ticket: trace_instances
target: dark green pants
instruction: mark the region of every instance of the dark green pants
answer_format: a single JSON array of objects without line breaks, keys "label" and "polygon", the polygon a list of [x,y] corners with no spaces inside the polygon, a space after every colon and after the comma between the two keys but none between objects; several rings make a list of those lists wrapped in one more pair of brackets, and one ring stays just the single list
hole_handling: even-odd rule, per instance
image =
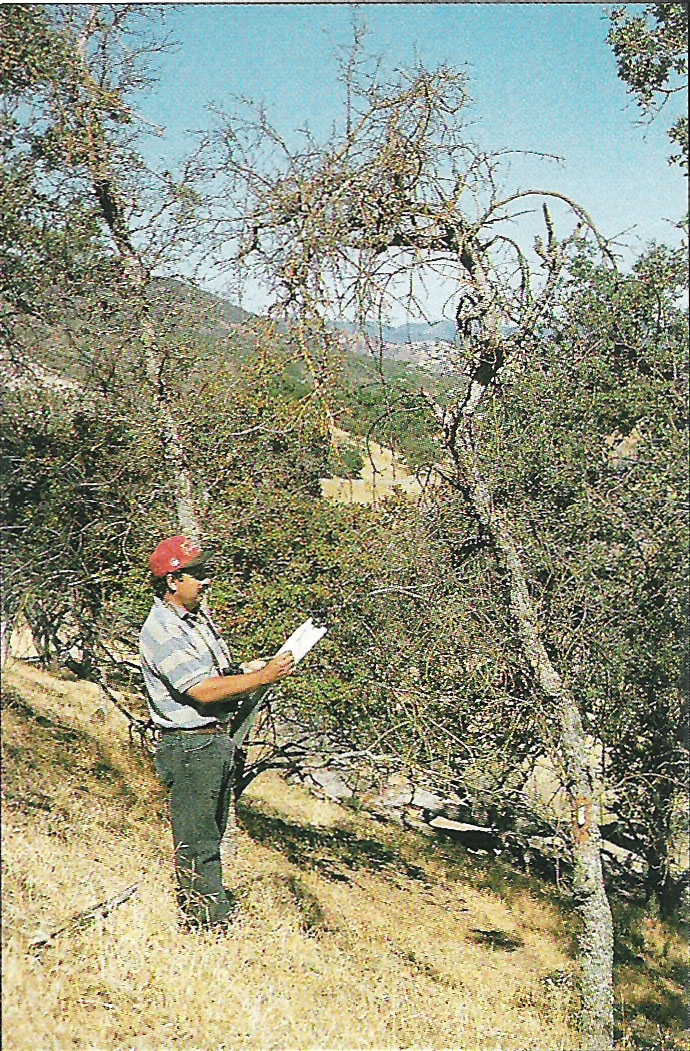
[{"label": "dark green pants", "polygon": [[220,849],[222,839],[226,829],[231,802],[235,746],[231,738],[224,734],[196,734],[183,731],[172,731],[164,734],[155,756],[156,769],[163,782],[170,788],[170,806],[180,904],[188,919],[201,925],[218,923],[228,919],[234,909],[234,899],[223,889]]}]

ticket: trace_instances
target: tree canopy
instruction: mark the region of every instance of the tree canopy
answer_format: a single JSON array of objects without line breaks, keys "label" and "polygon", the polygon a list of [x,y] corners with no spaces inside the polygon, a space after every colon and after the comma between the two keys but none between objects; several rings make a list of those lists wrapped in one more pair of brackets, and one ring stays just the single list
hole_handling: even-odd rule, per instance
[{"label": "tree canopy", "polygon": [[[635,98],[645,117],[650,119],[656,116],[673,96],[687,94],[688,50],[688,8],[685,3],[661,3],[647,4],[642,11],[619,7],[612,10],[609,40],[618,63],[619,75]],[[674,120],[668,132],[669,138],[680,151],[669,159],[687,170],[688,164],[688,115],[681,115]]]},{"label": "tree canopy", "polygon": [[[307,134],[291,149],[256,107],[225,114],[177,179],[143,164],[133,96],[148,85],[149,60],[167,49],[146,8],[13,5],[3,13],[2,323],[13,380],[5,402],[0,451],[8,484],[3,500],[4,615],[24,611],[45,660],[56,658],[97,679],[106,660],[126,677],[148,603],[145,556],[161,532],[195,531],[213,553],[219,576],[213,603],[239,657],[267,654],[283,639],[284,625],[313,612],[333,628],[305,677],[286,682],[264,732],[256,771],[272,764],[293,767],[314,747],[367,777],[395,767],[466,802],[470,813],[506,830],[537,820],[522,792],[536,758],[549,754],[567,799],[575,901],[581,912],[585,1043],[609,1047],[612,1039],[612,934],[599,848],[603,804],[647,864],[646,891],[671,911],[684,885],[676,850],[687,765],[686,568],[687,329],[685,251],[652,245],[626,275],[581,205],[557,192],[505,188],[500,155],[490,156],[470,139],[466,75],[448,67],[366,79],[352,51],[341,127],[322,143]],[[444,376],[392,374],[375,358],[363,392],[334,321],[347,314],[369,338],[394,303],[418,313],[429,278],[444,284],[457,336],[445,349]],[[335,465],[334,428],[349,419],[352,429],[405,449],[425,486],[417,505],[398,497],[375,507],[334,507],[321,499],[319,482]],[[611,40],[624,77],[647,111],[679,86],[688,21],[678,5],[653,5],[640,15],[614,12]],[[273,296],[267,319],[253,320],[209,304],[194,287],[167,280],[185,246],[202,241],[206,251],[267,281]],[[671,129],[687,160],[687,123]]]}]

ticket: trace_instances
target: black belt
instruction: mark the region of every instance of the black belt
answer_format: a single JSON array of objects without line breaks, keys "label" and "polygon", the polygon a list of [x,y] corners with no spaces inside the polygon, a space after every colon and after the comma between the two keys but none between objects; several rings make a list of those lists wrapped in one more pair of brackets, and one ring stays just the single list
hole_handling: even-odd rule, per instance
[{"label": "black belt", "polygon": [[163,727],[159,728],[163,734],[177,732],[188,734],[214,734],[219,733],[224,734],[228,734],[230,730],[229,723],[216,723],[209,725],[195,728],[175,727]]}]

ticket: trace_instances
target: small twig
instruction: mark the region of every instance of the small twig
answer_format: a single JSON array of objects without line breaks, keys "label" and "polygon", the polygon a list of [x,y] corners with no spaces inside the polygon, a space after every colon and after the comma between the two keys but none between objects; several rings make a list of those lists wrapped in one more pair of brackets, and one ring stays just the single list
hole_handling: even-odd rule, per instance
[{"label": "small twig", "polygon": [[46,935],[39,935],[32,939],[28,948],[30,952],[36,952],[43,948],[51,942],[59,935],[68,931],[82,929],[98,918],[105,918],[116,908],[127,901],[138,890],[138,883],[129,887],[118,895],[110,898],[103,902],[77,913],[62,927]]}]

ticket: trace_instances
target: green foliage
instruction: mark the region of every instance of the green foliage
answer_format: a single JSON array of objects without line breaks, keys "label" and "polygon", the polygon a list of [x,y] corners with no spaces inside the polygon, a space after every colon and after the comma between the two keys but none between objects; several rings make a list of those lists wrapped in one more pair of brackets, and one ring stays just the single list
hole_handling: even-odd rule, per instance
[{"label": "green foliage", "polygon": [[84,172],[74,153],[74,134],[68,131],[63,120],[70,104],[74,110],[78,99],[70,91],[78,59],[70,39],[58,30],[58,20],[44,7],[14,4],[3,7],[0,71],[1,112],[0,127],[4,145],[0,191],[0,245],[2,253],[2,293],[13,313],[47,322],[58,318],[71,297],[85,295],[96,287],[105,288],[117,277],[112,271],[112,251],[104,241],[96,201],[83,181]]},{"label": "green foliage", "polygon": [[326,475],[345,478],[357,478],[362,470],[364,462],[360,453],[354,446],[346,446],[340,448],[336,451],[332,450],[327,464]]},{"label": "green foliage", "polygon": [[2,45],[0,52],[0,91],[8,94],[39,88],[63,76],[69,62],[68,53],[61,39],[53,32],[47,12],[41,6],[33,4],[8,5],[3,11],[0,24]]},{"label": "green foliage", "polygon": [[210,515],[216,503],[230,487],[240,485],[252,487],[259,494],[290,489],[304,496],[319,495],[319,479],[324,473],[329,451],[329,442],[325,423],[312,397],[297,398],[294,386],[286,395],[280,380],[290,362],[283,351],[260,345],[242,364],[236,360],[232,365],[220,363],[212,370],[198,371],[196,386],[187,382],[175,399],[181,426],[181,432],[199,488],[204,493]]},{"label": "green foliage", "polygon": [[[206,520],[217,569],[212,605],[240,657],[271,654],[285,635],[309,613],[324,621],[330,629],[326,640],[310,658],[306,672],[281,685],[281,714],[293,713],[301,724],[349,749],[377,754],[389,762],[411,766],[445,786],[490,798],[495,809],[503,795],[515,794],[516,781],[507,790],[508,772],[535,751],[535,738],[521,658],[511,643],[506,619],[487,632],[487,619],[494,611],[489,594],[481,582],[484,566],[469,576],[438,536],[438,515],[426,522],[406,500],[388,501],[380,508],[333,506],[297,492],[238,483],[219,492]],[[461,589],[471,600],[458,602]]]},{"label": "green foliage", "polygon": [[64,659],[83,674],[91,674],[93,653],[106,632],[112,640],[117,631],[107,607],[125,585],[126,567],[150,546],[152,535],[165,526],[166,512],[156,500],[156,452],[133,425],[94,400],[65,402],[62,396],[22,392],[5,399],[0,430],[0,455],[5,486],[0,511],[2,522],[3,612],[11,618],[20,608],[32,628],[44,659]]},{"label": "green foliage", "polygon": [[627,278],[581,260],[574,268],[561,311],[533,350],[529,366],[511,378],[482,424],[481,443],[495,501],[509,514],[530,569],[544,640],[576,694],[588,730],[604,743],[607,782],[613,786],[621,826],[650,863],[649,887],[670,905],[674,884],[671,871],[677,804],[687,776],[687,676],[686,657],[688,577],[687,470],[687,315],[680,305],[686,282],[685,252],[658,248],[647,253]]},{"label": "green foliage", "polygon": [[423,373],[411,370],[402,370],[389,367],[379,372],[362,363],[351,377],[346,377],[342,397],[342,423],[349,431],[365,436],[374,434],[379,443],[395,450],[412,469],[433,461],[437,452],[426,414],[420,411],[419,389],[426,379],[426,386],[434,386]]},{"label": "green foliage", "polygon": [[[653,115],[673,94],[687,90],[688,8],[686,3],[653,3],[646,6],[643,11],[631,13],[625,7],[612,10],[609,40],[618,62],[619,75],[634,96],[645,115]],[[682,115],[675,120],[668,133],[673,143],[680,148],[680,153],[670,159],[688,169],[688,116]]]}]

